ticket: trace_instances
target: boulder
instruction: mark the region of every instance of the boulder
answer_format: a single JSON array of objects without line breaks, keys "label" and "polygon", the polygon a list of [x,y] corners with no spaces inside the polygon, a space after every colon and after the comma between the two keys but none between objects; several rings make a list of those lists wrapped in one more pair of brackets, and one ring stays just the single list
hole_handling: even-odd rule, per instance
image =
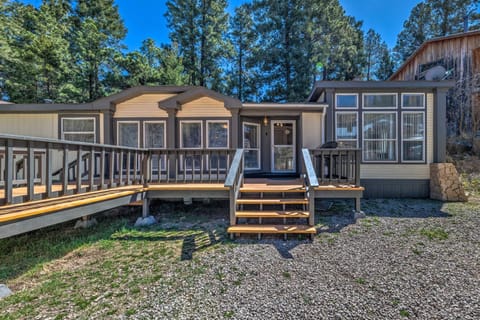
[{"label": "boulder", "polygon": [[468,201],[468,197],[466,195],[458,173],[454,165],[450,163],[435,163],[430,165],[430,198],[435,200],[459,202],[463,202]]},{"label": "boulder", "polygon": [[153,225],[157,223],[157,222],[154,216],[149,216],[145,217],[139,217],[136,221],[134,226],[137,227],[145,227]]}]

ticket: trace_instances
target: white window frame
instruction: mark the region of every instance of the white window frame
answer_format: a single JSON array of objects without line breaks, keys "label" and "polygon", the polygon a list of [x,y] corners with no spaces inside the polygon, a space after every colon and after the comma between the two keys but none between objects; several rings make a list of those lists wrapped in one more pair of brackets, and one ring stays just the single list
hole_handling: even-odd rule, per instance
[{"label": "white window frame", "polygon": [[[261,168],[261,144],[260,146],[261,140],[261,126],[259,123],[247,122],[242,122],[242,148],[245,150],[256,150],[258,151],[257,155],[257,159],[258,167],[252,168],[246,168],[245,166],[245,170],[260,170]],[[244,144],[245,134],[244,136],[245,125],[247,125],[254,126],[258,128],[257,143],[257,148],[244,148]]]},{"label": "white window frame", "polygon": [[[297,147],[296,134],[296,120],[271,120],[271,136],[270,140],[271,146],[271,164],[270,162],[271,167],[271,171],[275,173],[290,173],[296,171],[296,157],[297,153],[296,151]],[[291,146],[293,150],[292,165],[292,170],[275,170],[275,147],[290,147],[290,145],[275,145],[274,138],[275,140],[274,128],[276,123],[283,124],[292,124],[292,144]]]},{"label": "white window frame", "polygon": [[[401,107],[405,109],[425,109],[426,105],[426,97],[425,93],[413,92],[404,92],[406,93],[401,93]],[[420,94],[423,98],[423,106],[405,106],[404,103],[404,96],[407,95],[415,95],[420,96]]]},{"label": "white window frame", "polygon": [[160,123],[164,125],[163,145],[164,147],[158,149],[165,149],[166,147],[166,133],[167,135],[166,121],[164,120],[148,120],[143,122],[143,147],[146,148],[146,124],[155,124]]},{"label": "white window frame", "polygon": [[[355,148],[358,148],[359,134],[359,129],[360,131],[359,124],[359,113],[357,112],[336,112],[335,115],[335,141],[344,141],[348,142],[355,141]],[[356,139],[339,139],[337,136],[338,123],[338,119],[337,115],[341,115],[342,114],[352,114],[356,115],[356,126],[357,130]]]},{"label": "white window frame", "polygon": [[[363,93],[362,96],[362,105],[363,109],[372,110],[381,110],[385,109],[386,110],[390,110],[397,109],[398,107],[398,93],[390,92],[382,92],[378,93],[374,92],[369,92],[367,93]],[[390,106],[374,107],[370,107],[366,106],[365,102],[365,98],[368,96],[374,96],[372,95],[379,96],[392,96],[392,94],[395,98],[395,106]]]},{"label": "white window frame", "polygon": [[[207,149],[229,149],[230,143],[230,125],[229,120],[207,120],[206,123],[206,141]],[[210,147],[209,144],[209,124],[211,124],[212,123],[226,123],[227,125],[227,143],[226,147]]]},{"label": "white window frame", "polygon": [[[146,124],[154,124],[161,123],[164,125],[163,144],[163,148],[154,148],[157,149],[165,149],[167,148],[166,143],[166,138],[167,132],[166,121],[164,120],[147,120],[143,122],[143,147],[146,148]],[[159,168],[162,172],[166,170],[166,155],[162,155],[160,161],[161,167]],[[153,166],[153,159],[151,165]],[[158,174],[160,175],[160,171]]]},{"label": "white window frame", "polygon": [[137,124],[137,148],[141,147],[140,146],[140,121],[126,120],[121,120],[117,121],[117,145],[122,147],[124,146],[119,144],[120,140],[120,124],[125,123],[133,123]]},{"label": "white window frame", "polygon": [[[61,139],[65,141],[65,133],[68,134],[74,134],[72,135],[79,134],[77,135],[84,134],[92,134],[93,132],[94,138],[94,143],[96,143],[97,142],[96,137],[97,139],[96,130],[96,118],[94,117],[61,117]],[[93,120],[93,131],[80,131],[64,132],[64,120]]]},{"label": "white window frame", "polygon": [[[336,93],[335,96],[335,109],[342,110],[354,110],[358,109],[359,105],[359,94],[357,93]],[[337,98],[339,96],[356,96],[356,106],[354,107],[339,107],[337,101],[338,103]]]},{"label": "white window frame", "polygon": [[[426,116],[424,111],[404,111],[406,112],[401,112],[401,162],[404,163],[423,163],[425,162],[426,144],[426,127],[425,116]],[[414,141],[416,140],[411,140],[409,139],[405,140],[403,135],[404,131],[403,129],[404,121],[403,115],[405,114],[422,114],[423,118],[423,139],[422,160],[404,160],[404,151],[403,142],[406,141]]]},{"label": "white window frame", "polygon": [[[398,145],[399,141],[398,136],[398,112],[394,111],[367,111],[362,113],[362,162],[369,163],[398,163]],[[365,123],[365,114],[395,114],[395,139],[390,139],[386,141],[396,141],[395,150],[395,160],[365,160],[365,141],[379,141],[374,139],[365,139],[364,129]]]},{"label": "white window frame", "polygon": [[200,123],[200,135],[201,133],[200,140],[200,147],[190,147],[187,149],[203,149],[204,143],[203,121],[201,120],[180,120],[180,136],[179,134],[180,140],[180,148],[184,149],[183,142],[183,125],[187,123]]}]

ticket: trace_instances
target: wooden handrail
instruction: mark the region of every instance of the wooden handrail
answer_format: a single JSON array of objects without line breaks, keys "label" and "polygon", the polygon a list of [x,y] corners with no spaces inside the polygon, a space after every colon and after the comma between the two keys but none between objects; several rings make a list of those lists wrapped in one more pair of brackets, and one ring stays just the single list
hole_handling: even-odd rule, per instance
[{"label": "wooden handrail", "polygon": [[244,149],[237,149],[237,150],[234,157],[229,171],[226,179],[225,180],[224,186],[230,188],[234,186],[236,182],[237,178],[242,166],[243,155]]},{"label": "wooden handrail", "polygon": [[313,165],[319,184],[336,184],[340,183],[349,184],[360,185],[360,181],[361,149],[353,148],[322,148],[320,149],[314,149],[310,150],[313,161]]},{"label": "wooden handrail", "polygon": [[302,152],[302,157],[306,175],[308,183],[308,186],[312,187],[316,187],[320,185],[319,184],[317,176],[315,172],[315,169],[312,162],[311,155],[309,150],[303,147]]}]

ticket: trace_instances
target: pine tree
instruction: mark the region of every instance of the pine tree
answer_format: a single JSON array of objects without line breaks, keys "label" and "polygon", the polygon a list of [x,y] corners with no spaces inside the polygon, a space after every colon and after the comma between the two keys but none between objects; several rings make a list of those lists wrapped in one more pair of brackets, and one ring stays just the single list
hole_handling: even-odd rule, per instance
[{"label": "pine tree", "polygon": [[255,68],[248,63],[254,60],[256,49],[255,45],[256,35],[254,31],[254,22],[252,16],[252,6],[249,3],[236,7],[234,16],[230,19],[230,38],[233,48],[231,64],[231,70],[226,70],[230,76],[228,86],[228,93],[236,96],[241,100],[254,100],[257,93],[255,86]]},{"label": "pine tree", "polygon": [[413,8],[408,19],[404,22],[403,29],[397,38],[397,42],[394,49],[396,57],[396,63],[400,64],[408,58],[425,41],[432,38],[463,32],[465,28],[466,19],[468,18],[468,30],[476,30],[480,29],[480,17],[478,0],[427,0],[420,3]]},{"label": "pine tree", "polygon": [[168,25],[171,30],[170,39],[177,44],[182,58],[185,70],[188,75],[188,84],[195,85],[205,86],[214,89],[220,88],[221,78],[221,74],[220,61],[228,49],[228,43],[223,39],[226,39],[228,16],[226,12],[227,0],[170,0],[166,3],[168,8],[166,15]]},{"label": "pine tree", "polygon": [[118,6],[114,4],[114,0],[78,0],[73,16],[74,26],[71,41],[71,51],[75,58],[77,73],[77,87],[81,89],[82,93],[82,100],[87,101],[92,101],[106,94],[111,93],[119,89],[104,86],[102,82],[110,71],[110,69],[115,62],[115,58],[123,47],[120,41],[126,36],[126,30],[118,11]]},{"label": "pine tree", "polygon": [[384,80],[388,78],[394,70],[390,71],[393,67],[393,63],[391,59],[389,50],[387,44],[382,40],[380,35],[372,29],[369,29],[366,34],[364,40],[365,71],[365,75],[364,77],[367,81],[372,80]]},{"label": "pine tree", "polygon": [[8,50],[4,57],[2,74],[5,80],[3,86],[4,93],[14,102],[42,102],[46,101],[63,102],[68,99],[70,87],[69,77],[71,57],[69,53],[69,42],[65,39],[68,32],[68,5],[65,10],[58,9],[65,4],[61,1],[45,1],[38,9],[30,5],[25,5],[18,3],[13,3],[7,7],[8,13],[8,23],[10,27],[5,33],[6,37],[4,41]]}]

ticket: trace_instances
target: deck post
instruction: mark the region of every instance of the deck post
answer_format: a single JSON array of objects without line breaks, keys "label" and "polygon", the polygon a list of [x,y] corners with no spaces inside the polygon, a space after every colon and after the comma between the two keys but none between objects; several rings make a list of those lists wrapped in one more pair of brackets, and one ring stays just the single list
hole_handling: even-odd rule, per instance
[{"label": "deck post", "polygon": [[148,217],[150,213],[149,210],[150,199],[146,197],[145,197],[142,202],[142,217],[144,218]]},{"label": "deck post", "polygon": [[361,150],[356,150],[355,170],[355,184],[356,186],[360,186],[360,173],[361,155]]},{"label": "deck post", "polygon": [[27,152],[27,197],[28,201],[32,201],[34,198],[34,192],[35,170],[35,158],[33,144],[30,140],[28,143]]},{"label": "deck post", "polygon": [[66,195],[68,192],[68,182],[69,174],[68,155],[69,151],[68,149],[68,145],[64,145],[63,150],[63,169],[62,174],[63,172],[62,181],[62,195]]},{"label": "deck post", "polygon": [[94,147],[91,147],[90,150],[89,161],[88,165],[89,179],[89,191],[93,191],[94,187],[94,169],[95,163],[94,165],[95,159],[95,151]]},{"label": "deck post", "polygon": [[116,186],[117,185],[115,182],[115,150],[113,149],[111,149],[109,155],[109,187],[112,188]]},{"label": "deck post", "polygon": [[308,195],[309,205],[308,203],[309,209],[309,226],[314,226],[315,224],[315,192],[314,188],[310,188],[308,191]]},{"label": "deck post", "polygon": [[100,188],[98,189],[104,189],[105,181],[105,161],[106,155],[105,148],[102,147],[101,151],[100,166]]},{"label": "deck post", "polygon": [[52,144],[48,142],[46,152],[46,196],[48,199],[52,198],[53,194],[52,193],[52,168],[53,170],[52,161]]},{"label": "deck post", "polygon": [[5,146],[5,183],[5,200],[6,204],[11,204],[13,201],[13,190],[14,168],[13,146],[13,142],[11,139],[7,139]]},{"label": "deck post", "polygon": [[[76,184],[77,190],[76,188],[76,193],[81,193],[82,189],[82,172],[81,168],[82,160],[82,151],[81,146],[78,146],[77,151],[77,157],[76,166],[77,164],[76,171]],[[67,163],[67,167],[68,169],[68,165]]]}]

